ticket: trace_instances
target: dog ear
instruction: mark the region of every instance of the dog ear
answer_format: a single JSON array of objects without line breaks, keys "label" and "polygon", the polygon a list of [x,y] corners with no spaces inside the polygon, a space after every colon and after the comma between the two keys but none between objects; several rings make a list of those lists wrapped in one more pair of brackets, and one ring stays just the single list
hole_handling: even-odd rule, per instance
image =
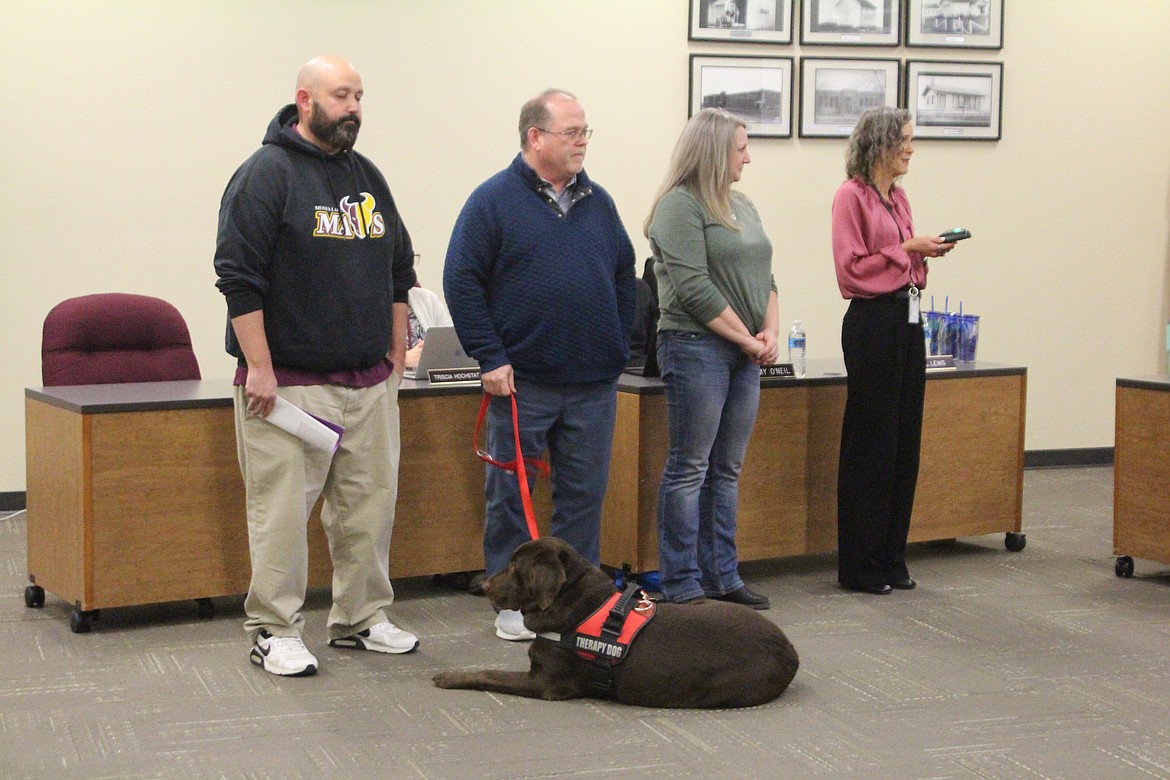
[{"label": "dog ear", "polygon": [[566,576],[571,572],[575,572],[583,565],[587,567],[591,565],[571,546],[566,543],[557,548],[557,559],[562,569],[566,572]]},{"label": "dog ear", "polygon": [[546,610],[553,602],[566,581],[566,573],[557,555],[543,555],[532,561],[528,569],[528,575],[530,591],[539,609]]}]

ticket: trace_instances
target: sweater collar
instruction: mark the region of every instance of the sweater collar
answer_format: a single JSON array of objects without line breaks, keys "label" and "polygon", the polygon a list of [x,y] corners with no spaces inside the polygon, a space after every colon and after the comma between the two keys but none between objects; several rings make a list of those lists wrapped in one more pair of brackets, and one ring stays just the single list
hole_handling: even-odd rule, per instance
[{"label": "sweater collar", "polygon": [[[511,165],[511,170],[521,177],[529,188],[538,193],[550,185],[538,175],[534,169],[524,160],[522,153],[518,153]],[[593,188],[586,172],[582,170],[568,186],[573,192],[573,202],[591,193]]]}]

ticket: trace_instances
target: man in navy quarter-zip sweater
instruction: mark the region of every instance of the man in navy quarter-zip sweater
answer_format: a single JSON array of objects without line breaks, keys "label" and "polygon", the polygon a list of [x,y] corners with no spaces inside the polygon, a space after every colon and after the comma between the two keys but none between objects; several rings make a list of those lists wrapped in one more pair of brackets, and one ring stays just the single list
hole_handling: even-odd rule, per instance
[{"label": "man in navy quarter-zip sweater", "polygon": [[[549,453],[553,499],[552,534],[565,540],[594,564],[600,563],[600,508],[605,494],[616,409],[616,380],[627,363],[636,301],[634,250],[610,195],[584,173],[583,163],[590,134],[583,109],[573,94],[549,88],[526,103],[520,113],[521,151],[510,165],[474,190],[456,221],[444,267],[444,292],[462,347],[480,363],[484,391],[493,396],[487,416],[486,449],[499,461],[515,458],[510,397],[514,393],[518,405],[521,446],[526,457]],[[484,545],[487,577],[503,569],[528,534],[516,475],[488,465],[485,480],[486,514]],[[505,610],[496,617],[496,636],[513,641],[534,638],[517,611]]]},{"label": "man in navy quarter-zip sweater", "polygon": [[[331,646],[393,654],[414,651],[419,640],[388,621],[385,610],[393,601],[388,558],[396,498],[400,446],[397,392],[405,361],[408,290],[416,283],[412,245],[384,177],[368,159],[352,150],[361,122],[362,82],[350,63],[335,57],[317,57],[298,73],[294,104],[283,107],[269,125],[262,147],[233,174],[221,201],[215,267],[228,310],[227,351],[237,358],[235,405],[237,450],[245,485],[252,577],[245,605],[252,663],[275,675],[314,675],[319,663],[302,642],[303,606],[307,585],[307,518],[319,495],[324,495],[322,518],[333,562],[332,605],[326,628]],[[265,420],[279,397],[345,429],[335,453],[314,448]]]}]

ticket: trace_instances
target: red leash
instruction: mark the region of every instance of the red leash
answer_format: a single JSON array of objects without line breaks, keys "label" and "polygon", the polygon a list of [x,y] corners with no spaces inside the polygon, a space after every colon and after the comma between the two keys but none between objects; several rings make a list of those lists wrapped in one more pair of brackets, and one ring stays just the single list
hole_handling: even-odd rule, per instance
[{"label": "red leash", "polygon": [[531,465],[542,476],[549,477],[549,467],[545,462],[536,458],[523,457],[520,441],[517,402],[514,394],[510,395],[511,403],[516,457],[513,461],[501,462],[479,447],[479,433],[486,415],[491,398],[490,394],[485,393],[481,403],[473,436],[473,450],[479,458],[489,464],[508,471],[513,471],[517,473],[522,501],[529,532],[532,539],[538,539],[539,535],[526,474],[525,462]]}]

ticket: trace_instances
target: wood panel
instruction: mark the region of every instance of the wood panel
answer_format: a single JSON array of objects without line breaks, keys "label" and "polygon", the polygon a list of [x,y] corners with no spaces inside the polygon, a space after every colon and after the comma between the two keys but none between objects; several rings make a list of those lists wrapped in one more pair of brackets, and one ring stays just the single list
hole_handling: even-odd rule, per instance
[{"label": "wood panel", "polygon": [[[471,453],[470,432],[479,399],[427,397],[399,399],[402,416],[402,456],[399,475],[399,491],[390,554],[390,571],[393,578],[429,575],[438,572],[483,569],[482,538],[483,521],[482,462]],[[321,587],[331,585],[332,566],[327,539],[320,518],[322,503],[319,499],[309,519],[307,534],[309,547],[309,586]],[[223,545],[230,543],[227,537],[242,532],[245,552],[247,542],[243,490],[237,470],[233,464],[234,483],[224,496],[238,503],[240,523],[219,531]],[[466,429],[448,427],[452,420],[470,420]],[[231,593],[246,591],[248,583],[245,576],[241,589]],[[243,562],[246,571],[251,567],[245,554]],[[226,411],[228,425],[232,425],[230,409]]]},{"label": "wood panel", "polygon": [[[390,573],[392,578],[423,576],[439,573],[481,570],[484,566],[482,543],[485,507],[483,491],[484,463],[473,453],[472,438],[481,396],[476,395],[399,395],[401,450],[395,519],[390,548]],[[332,568],[326,536],[320,518],[322,503],[319,499],[309,521],[310,586],[330,585]]]},{"label": "wood panel", "polygon": [[[29,574],[46,590],[85,609],[243,593],[250,577],[243,490],[236,457],[232,408],[218,404],[178,409],[81,413],[26,397],[26,435]],[[1001,374],[928,381],[922,469],[911,539],[946,538],[1020,529],[1023,448],[1024,374]],[[738,542],[743,560],[832,551],[836,541],[836,465],[846,388],[840,383],[766,385],[741,480]],[[479,394],[401,395],[402,444],[397,511],[390,555],[393,578],[482,569],[483,465],[470,450]],[[609,490],[603,510],[602,561],[616,569],[626,565],[638,572],[657,569],[657,493],[667,449],[666,400],[662,392],[619,392]],[[310,585],[329,585],[332,569],[318,508],[309,521]],[[542,532],[547,534],[551,505],[547,480],[538,480],[534,501]],[[1143,442],[1153,461],[1167,441]],[[1137,535],[1165,538],[1159,529]]]},{"label": "wood panel", "polygon": [[837,548],[837,466],[839,458],[841,430],[847,392],[844,384],[821,385],[811,391],[815,401],[809,404],[807,479],[807,499],[808,513],[804,521],[805,525],[806,553],[834,552]]},{"label": "wood panel", "polygon": [[249,565],[246,520],[230,408],[193,409],[86,415],[92,427],[92,515],[94,600],[82,608],[108,607],[235,594],[247,590]]},{"label": "wood panel", "polygon": [[639,411],[641,396],[628,393],[619,393],[617,399],[617,414],[607,491],[602,510],[601,547],[603,560],[617,562],[617,568],[626,563],[640,572],[644,570],[637,558],[639,546],[639,450],[642,434],[643,418]]},{"label": "wood panel", "polygon": [[[921,467],[910,539],[917,541],[1021,530],[1025,379],[1023,374],[938,378],[927,383]],[[836,547],[836,489],[841,425],[847,392],[843,383],[823,384],[772,384],[761,389],[760,406],[740,481],[737,545],[741,561],[835,551]],[[603,550],[603,562],[616,567],[629,562],[636,572],[657,569],[657,494],[668,446],[665,397],[661,392],[637,395],[638,403],[619,406],[619,427],[639,430],[637,519],[607,514],[606,523],[636,523],[638,534],[638,550]],[[623,507],[635,503],[630,495],[620,497]],[[619,498],[609,497],[606,508],[617,506]],[[633,471],[632,458],[620,468]],[[611,490],[628,490],[611,481]]]},{"label": "wood panel", "polygon": [[[45,590],[85,610],[246,592],[250,577],[244,492],[237,461],[232,408],[221,407],[83,415],[29,398],[26,402],[29,530],[28,571]],[[401,577],[483,568],[483,465],[471,451],[471,435],[480,396],[409,396],[401,399],[403,446],[398,505],[391,549],[391,575]],[[329,586],[333,574],[327,540],[320,522],[320,501],[308,526],[310,586]]]},{"label": "wood panel", "polygon": [[664,395],[641,395],[639,408],[642,415],[640,422],[642,437],[638,461],[639,514],[638,523],[639,549],[632,559],[638,561],[636,571],[658,570],[657,498],[668,447],[667,401]]},{"label": "wood panel", "polygon": [[1170,456],[1170,391],[1119,386],[1116,390],[1116,428],[1114,462],[1114,553],[1170,564]]},{"label": "wood panel", "polygon": [[808,515],[807,487],[808,461],[808,421],[812,387],[794,386],[787,388],[765,387],[761,389],[758,413],[740,477],[737,543],[741,557],[745,560],[800,554],[806,551],[806,519]]},{"label": "wood panel", "polygon": [[910,534],[911,542],[1020,530],[1022,504],[1024,376],[1007,376],[950,378],[927,382],[919,479]]},{"label": "wood panel", "polygon": [[37,584],[72,604],[87,602],[89,559],[86,553],[87,540],[89,497],[86,420],[81,416],[33,399],[25,399],[26,443],[27,556],[29,577]]},{"label": "wood panel", "polygon": [[[480,395],[399,395],[401,441],[398,494],[390,552],[391,578],[422,576],[437,573],[480,570],[484,567],[482,543],[484,515],[483,462],[473,454],[471,443]],[[330,586],[333,570],[327,540],[320,518],[322,503],[319,499],[311,515],[308,526],[310,587]]]},{"label": "wood panel", "polygon": [[485,464],[472,452],[472,436],[481,395],[461,395],[457,396],[400,396],[402,451],[399,472],[399,491],[390,554],[392,576],[399,577],[483,569],[482,543],[485,505],[483,490]]}]

